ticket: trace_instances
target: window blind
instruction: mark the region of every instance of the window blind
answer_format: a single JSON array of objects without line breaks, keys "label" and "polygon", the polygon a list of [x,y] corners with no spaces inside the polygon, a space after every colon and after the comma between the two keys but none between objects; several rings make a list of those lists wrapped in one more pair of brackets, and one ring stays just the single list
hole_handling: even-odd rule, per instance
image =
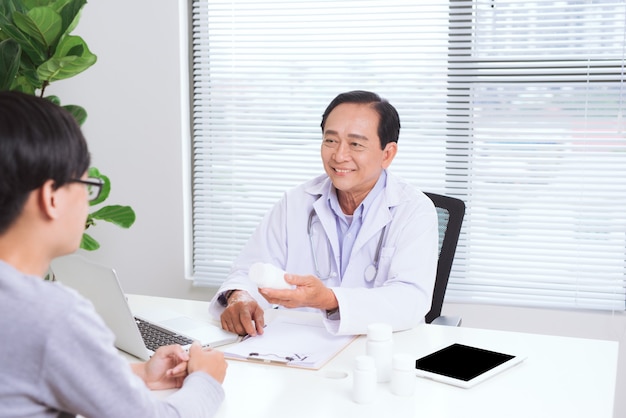
[{"label": "window blind", "polygon": [[193,164],[193,280],[198,285],[217,286],[226,278],[230,265],[262,217],[287,189],[323,172],[319,154],[321,142],[320,120],[324,108],[339,93],[360,88],[377,92],[397,108],[401,118],[399,153],[389,169],[420,189],[462,198],[468,207],[445,300],[449,301],[594,309],[624,310],[626,262],[626,141],[624,133],[626,5],[624,1],[392,1],[220,1],[193,0],[192,4]]}]

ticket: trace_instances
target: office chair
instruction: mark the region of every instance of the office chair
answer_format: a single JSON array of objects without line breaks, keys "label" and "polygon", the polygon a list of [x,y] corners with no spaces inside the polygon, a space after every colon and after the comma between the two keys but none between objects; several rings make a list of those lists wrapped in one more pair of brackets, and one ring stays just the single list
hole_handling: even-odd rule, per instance
[{"label": "office chair", "polygon": [[442,325],[461,326],[461,318],[457,316],[442,316],[441,312],[450,273],[454,258],[462,224],[465,212],[465,205],[463,201],[459,199],[447,196],[426,192],[425,194],[432,200],[437,210],[439,226],[439,253],[435,283],[431,308],[425,317],[426,323],[430,323]]}]

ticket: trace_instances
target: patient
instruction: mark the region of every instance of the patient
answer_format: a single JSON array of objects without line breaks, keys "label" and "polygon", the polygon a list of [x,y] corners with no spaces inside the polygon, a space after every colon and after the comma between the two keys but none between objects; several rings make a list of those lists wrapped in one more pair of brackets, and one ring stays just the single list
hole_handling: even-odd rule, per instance
[{"label": "patient", "polygon": [[[127,364],[114,347],[114,337],[88,301],[60,283],[42,280],[52,259],[75,251],[79,246],[88,211],[88,191],[98,194],[99,185],[86,177],[90,161],[87,145],[78,125],[68,112],[48,100],[16,92],[0,92],[0,342],[0,417],[65,417],[77,415],[96,417],[212,417],[225,397],[222,387],[227,365],[221,352],[204,350],[195,343],[187,354],[180,346],[161,347],[148,362]],[[149,389],[181,388],[166,399],[157,399]]]}]

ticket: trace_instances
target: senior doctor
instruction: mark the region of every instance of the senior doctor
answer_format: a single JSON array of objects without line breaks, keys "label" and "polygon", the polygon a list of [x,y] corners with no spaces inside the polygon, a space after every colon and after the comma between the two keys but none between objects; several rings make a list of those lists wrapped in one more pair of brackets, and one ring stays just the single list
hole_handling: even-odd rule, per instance
[{"label": "senior doctor", "polygon": [[[273,307],[314,309],[322,312],[326,328],[333,334],[365,334],[370,323],[383,322],[390,324],[395,331],[411,328],[422,322],[431,305],[438,253],[438,232],[436,211],[430,199],[407,182],[387,171],[397,152],[400,123],[397,111],[391,104],[374,93],[363,91],[353,91],[338,95],[328,106],[322,117],[322,134],[321,157],[326,173],[286,192],[282,199],[267,213],[235,261],[229,275],[212,300],[209,309],[226,330],[252,336],[263,333],[264,310]],[[256,262],[270,263],[286,272],[284,280],[295,287],[291,290],[259,289],[248,277],[248,269]]]}]

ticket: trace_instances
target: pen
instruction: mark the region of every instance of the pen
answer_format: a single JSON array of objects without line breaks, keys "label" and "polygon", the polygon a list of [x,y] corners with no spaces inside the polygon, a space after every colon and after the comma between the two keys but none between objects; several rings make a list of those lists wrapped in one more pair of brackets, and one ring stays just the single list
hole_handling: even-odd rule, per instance
[{"label": "pen", "polygon": [[[242,336],[240,340],[240,342],[242,342],[246,340],[251,337],[253,336],[249,334],[245,334],[247,335]],[[267,327],[267,324],[266,324],[262,327],[265,328]]]},{"label": "pen", "polygon": [[290,360],[282,359],[269,359],[263,358],[256,356],[249,356],[248,355],[247,360],[270,364],[279,364],[284,365],[290,362],[288,361]]}]

